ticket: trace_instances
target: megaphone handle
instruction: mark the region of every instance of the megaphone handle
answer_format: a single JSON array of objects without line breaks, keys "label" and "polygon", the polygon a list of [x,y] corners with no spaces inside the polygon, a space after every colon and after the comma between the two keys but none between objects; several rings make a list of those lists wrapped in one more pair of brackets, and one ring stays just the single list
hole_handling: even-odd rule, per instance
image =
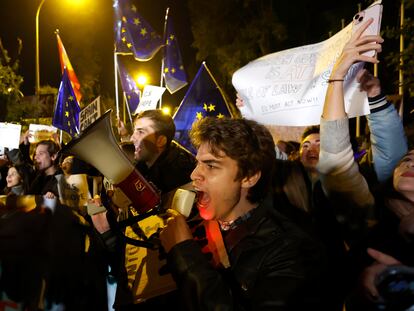
[{"label": "megaphone handle", "polygon": [[145,248],[156,250],[159,248],[159,245],[156,243],[139,240],[137,240],[128,237],[123,234],[122,235],[122,236],[125,242],[132,245]]},{"label": "megaphone handle", "polygon": [[130,226],[146,218],[157,214],[159,209],[155,208],[151,210],[142,214],[136,215],[138,216],[128,217],[128,218],[118,222],[118,228],[124,228],[128,226]]}]

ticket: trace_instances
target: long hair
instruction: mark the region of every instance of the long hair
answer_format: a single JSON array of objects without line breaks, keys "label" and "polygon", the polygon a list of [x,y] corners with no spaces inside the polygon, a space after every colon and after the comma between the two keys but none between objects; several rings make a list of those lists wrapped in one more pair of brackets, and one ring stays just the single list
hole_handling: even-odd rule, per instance
[{"label": "long hair", "polygon": [[[23,163],[21,164],[16,164],[9,166],[9,169],[13,167],[15,168],[21,179],[21,185],[23,190],[23,194],[27,193],[32,180],[33,174],[33,170],[30,165],[26,164],[27,163]],[[11,193],[11,188],[7,187],[6,186],[5,192],[7,195],[10,191]]]}]

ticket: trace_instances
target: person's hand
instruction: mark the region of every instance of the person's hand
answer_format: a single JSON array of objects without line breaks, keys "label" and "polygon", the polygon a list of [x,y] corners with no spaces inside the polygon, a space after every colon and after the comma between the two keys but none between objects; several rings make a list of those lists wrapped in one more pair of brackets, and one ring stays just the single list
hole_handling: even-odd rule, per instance
[{"label": "person's hand", "polygon": [[120,137],[125,137],[129,135],[128,130],[127,130],[123,121],[119,119],[117,119],[117,127],[118,133]]},{"label": "person's hand", "polygon": [[238,92],[236,95],[236,105],[239,109],[240,108],[244,106],[244,102],[242,98],[240,96]]},{"label": "person's hand", "polygon": [[28,129],[24,134],[20,136],[20,142],[19,142],[20,144],[24,143],[26,145],[30,144],[29,143],[29,139],[33,136]]},{"label": "person's hand", "polygon": [[44,196],[45,198],[50,199],[54,199],[56,197],[54,193],[49,191],[50,192],[47,192]]},{"label": "person's hand", "polygon": [[359,62],[378,63],[376,56],[372,57],[364,55],[362,54],[367,51],[374,50],[378,53],[381,52],[381,43],[384,41],[382,37],[372,35],[362,36],[363,33],[373,21],[371,17],[362,27],[355,32],[345,46],[340,56],[336,62],[333,69],[330,79],[344,79],[349,69],[354,63]]},{"label": "person's hand", "polygon": [[163,247],[166,253],[167,253],[177,244],[186,240],[194,239],[193,238],[192,234],[184,216],[183,216],[178,212],[169,208],[166,212],[167,219],[165,227],[161,230],[160,235],[160,240]]},{"label": "person's hand", "polygon": [[60,138],[58,133],[56,132],[52,134],[51,137],[54,142],[61,148],[60,142]]},{"label": "person's hand", "polygon": [[378,291],[375,285],[375,277],[383,271],[390,265],[396,265],[401,264],[400,262],[391,256],[371,248],[368,248],[367,252],[376,262],[364,270],[361,277],[363,292],[368,299],[375,302],[379,301],[381,299],[379,295]]},{"label": "person's hand", "polygon": [[108,221],[106,215],[107,215],[107,211],[104,212],[91,215],[92,222],[96,230],[101,234],[102,234],[110,230],[111,229]]},{"label": "person's hand", "polygon": [[4,155],[0,155],[0,167],[2,167],[8,164],[9,162],[7,155],[3,154]]},{"label": "person's hand", "polygon": [[358,82],[360,83],[360,90],[363,91],[367,92],[367,96],[369,97],[373,97],[377,96],[381,94],[381,89],[380,80],[376,77],[373,76],[368,70],[364,69],[363,69],[358,72],[356,77]]}]

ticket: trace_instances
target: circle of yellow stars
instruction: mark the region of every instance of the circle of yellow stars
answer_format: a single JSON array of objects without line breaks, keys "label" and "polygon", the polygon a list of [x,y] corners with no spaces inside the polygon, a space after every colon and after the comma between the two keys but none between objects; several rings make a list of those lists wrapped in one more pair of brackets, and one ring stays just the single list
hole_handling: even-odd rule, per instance
[{"label": "circle of yellow stars", "polygon": [[[215,111],[216,106],[212,103],[206,104],[208,103],[203,103],[203,110],[207,112],[211,112]],[[196,118],[197,120],[201,120],[204,116],[202,111],[198,111],[200,112],[196,112]],[[221,113],[220,112],[217,116],[218,119],[224,118],[224,115]]]}]

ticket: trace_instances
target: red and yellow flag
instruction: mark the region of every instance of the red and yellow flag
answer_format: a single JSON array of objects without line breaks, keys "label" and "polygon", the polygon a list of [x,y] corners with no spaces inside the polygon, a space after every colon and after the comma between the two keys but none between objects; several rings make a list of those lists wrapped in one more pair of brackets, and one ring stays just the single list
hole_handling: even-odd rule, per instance
[{"label": "red and yellow flag", "polygon": [[56,31],[58,47],[59,56],[61,67],[62,73],[62,75],[66,66],[67,73],[76,97],[78,104],[79,104],[82,97],[80,90],[80,84],[78,80],[74,70],[71,64],[58,32],[59,31]]}]

